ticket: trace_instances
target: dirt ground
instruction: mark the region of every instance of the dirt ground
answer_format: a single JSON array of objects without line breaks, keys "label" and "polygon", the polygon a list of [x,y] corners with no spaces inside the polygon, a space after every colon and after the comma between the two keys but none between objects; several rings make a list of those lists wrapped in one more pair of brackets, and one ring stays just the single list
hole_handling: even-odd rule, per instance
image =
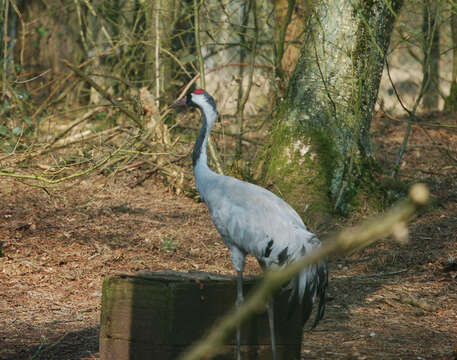
[{"label": "dirt ground", "polygon": [[[8,178],[0,178],[0,239],[4,255],[0,259],[0,359],[98,359],[98,339],[102,280],[106,277],[118,273],[134,273],[140,270],[198,270],[232,274],[229,253],[221,241],[203,204],[171,192],[156,179],[150,179],[139,186],[131,187],[139,174],[122,174],[109,181],[102,175],[50,190],[50,195],[41,189],[28,186]],[[407,183],[420,181],[429,185],[434,203],[410,225],[410,242],[404,246],[382,241],[349,257],[332,259],[330,263],[329,301],[324,319],[314,331],[304,333],[302,359],[457,359],[457,265],[451,261],[457,257],[457,118],[431,115],[422,119],[421,126],[414,126],[400,171],[400,178]],[[373,124],[373,148],[378,161],[387,172],[391,168],[405,132],[405,122],[380,117]],[[249,259],[247,269],[250,274],[260,271],[254,260]],[[363,219],[364,213],[359,218],[346,221],[353,223]]]}]

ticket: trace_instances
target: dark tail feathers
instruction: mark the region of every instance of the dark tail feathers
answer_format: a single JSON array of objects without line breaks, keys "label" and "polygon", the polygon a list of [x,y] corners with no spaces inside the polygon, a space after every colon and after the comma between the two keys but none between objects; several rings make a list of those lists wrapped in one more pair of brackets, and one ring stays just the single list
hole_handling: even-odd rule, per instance
[{"label": "dark tail feathers", "polygon": [[291,288],[291,293],[289,299],[290,308],[289,309],[289,317],[290,317],[298,305],[300,307],[303,326],[305,324],[311,315],[314,303],[318,302],[318,306],[312,329],[316,326],[323,317],[325,310],[326,292],[328,281],[328,272],[327,261],[325,260],[313,265],[312,265],[302,270],[299,275],[292,280],[288,288]]}]

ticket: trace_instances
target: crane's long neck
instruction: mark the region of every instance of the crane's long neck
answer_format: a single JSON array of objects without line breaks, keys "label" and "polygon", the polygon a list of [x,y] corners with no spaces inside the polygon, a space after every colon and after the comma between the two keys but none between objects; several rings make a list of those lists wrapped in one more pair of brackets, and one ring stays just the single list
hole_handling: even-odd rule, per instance
[{"label": "crane's long neck", "polygon": [[201,193],[204,189],[205,179],[214,174],[209,168],[207,162],[207,146],[208,140],[212,127],[217,116],[217,113],[211,109],[200,108],[202,116],[202,126],[197,137],[193,150],[192,158],[193,162],[194,173],[196,182],[197,190]]},{"label": "crane's long neck", "polygon": [[206,115],[202,109],[202,126],[199,132],[194,146],[192,157],[194,170],[197,166],[206,165],[207,167],[207,153],[206,149],[209,136],[211,130],[212,129],[208,127],[208,123]]}]

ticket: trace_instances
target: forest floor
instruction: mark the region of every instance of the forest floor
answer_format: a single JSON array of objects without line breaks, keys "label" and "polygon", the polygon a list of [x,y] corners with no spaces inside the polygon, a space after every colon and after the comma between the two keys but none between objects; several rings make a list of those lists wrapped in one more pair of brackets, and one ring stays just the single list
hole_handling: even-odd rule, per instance
[{"label": "forest floor", "polygon": [[[139,186],[134,186],[138,173],[123,174],[108,182],[102,174],[50,190],[51,196],[41,189],[28,186],[8,178],[0,178],[0,238],[3,254],[0,260],[0,359],[99,359],[98,343],[102,281],[105,277],[120,273],[134,273],[140,270],[195,270],[233,274],[229,253],[221,241],[204,205],[184,196],[175,195],[157,179],[150,179]],[[302,359],[457,359],[457,265],[450,260],[457,258],[457,159],[457,119],[440,114],[433,114],[421,120],[421,126],[413,126],[407,149],[400,168],[400,179],[406,183],[423,182],[429,186],[433,198],[432,205],[410,224],[410,242],[403,246],[384,240],[348,257],[331,259],[330,265],[329,301],[324,318],[315,330],[304,332]],[[374,153],[382,167],[389,173],[403,139],[405,122],[381,117],[374,121],[372,134]],[[254,259],[248,259],[247,273],[258,273],[259,269]],[[362,214],[345,222],[350,225],[361,220],[367,215]]]}]

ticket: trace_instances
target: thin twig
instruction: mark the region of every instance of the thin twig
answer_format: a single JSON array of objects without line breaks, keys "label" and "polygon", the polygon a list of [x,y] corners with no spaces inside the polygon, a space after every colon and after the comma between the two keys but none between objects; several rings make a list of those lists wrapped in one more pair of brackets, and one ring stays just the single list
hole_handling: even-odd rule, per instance
[{"label": "thin twig", "polygon": [[[103,33],[110,44],[111,47],[115,47],[114,43],[111,37],[106,29],[105,25],[102,22],[101,27],[102,33]],[[84,2],[92,15],[92,16],[96,17],[98,16],[96,12],[94,7],[92,6],[88,0],[84,0]],[[97,46],[96,45],[93,41],[94,40],[90,39],[93,44],[95,49],[97,50]]]},{"label": "thin twig", "polygon": [[191,77],[191,75],[187,70],[184,64],[170,51],[164,48],[160,48],[160,51],[163,52],[169,56],[178,64],[185,74],[189,77]]},{"label": "thin twig", "polygon": [[68,67],[73,70],[76,74],[87,82],[88,82],[90,86],[94,88],[101,95],[115,106],[119,108],[119,110],[125,114],[137,124],[140,128],[144,128],[141,119],[136,115],[125,107],[111,96],[105,91],[96,83],[82,72],[79,68],[75,66],[68,61],[64,59],[61,61]]},{"label": "thin twig", "polygon": [[[148,179],[154,174],[160,170],[164,170],[162,169],[166,168],[165,165],[155,165],[153,169],[149,171],[139,180],[133,185],[131,186],[132,188],[141,185],[144,181]],[[169,165],[180,161],[188,157],[188,153],[175,159],[169,161],[166,165]],[[147,161],[143,161],[136,164],[136,166],[140,166],[145,163]],[[132,169],[132,167],[125,167],[124,169],[120,169],[119,171]]]},{"label": "thin twig", "polygon": [[52,71],[49,69],[29,79],[19,81],[17,80],[14,82],[17,84],[22,84],[30,82],[35,80],[41,77],[42,77]]},{"label": "thin twig", "polygon": [[287,32],[288,27],[291,22],[293,13],[295,8],[296,0],[288,0],[288,6],[286,16],[283,20],[279,32],[278,40],[275,44],[274,48],[275,52],[275,69],[277,74],[282,78],[283,76],[283,70],[281,65],[282,61],[285,51],[285,40]]},{"label": "thin twig", "polygon": [[430,304],[426,302],[423,300],[419,300],[414,298],[410,296],[404,296],[404,295],[394,299],[396,300],[403,304],[414,306],[430,312],[436,312],[438,309],[438,307]]},{"label": "thin twig", "polygon": [[[239,138],[239,133],[235,133],[224,131],[226,130],[222,131],[215,129],[213,129],[212,132],[213,133],[221,135],[226,135],[235,138]],[[242,141],[244,141],[258,146],[262,146],[264,145],[262,141],[251,139],[245,137],[241,137]],[[187,129],[195,130],[199,130],[199,128],[198,127],[183,125],[179,125],[179,127]]]},{"label": "thin twig", "polygon": [[74,0],[75,5],[76,9],[77,16],[81,41],[82,44],[85,52],[87,55],[89,52],[89,48],[87,44],[86,38],[83,30],[84,28],[82,20],[81,12],[81,8],[79,2],[79,0]]},{"label": "thin twig", "polygon": [[[249,66],[251,65],[248,63],[231,63],[227,64],[219,65],[206,72],[206,74],[207,74],[221,70],[227,67]],[[181,91],[181,92],[176,100],[180,100],[188,91],[195,82],[200,78],[201,74],[199,73],[193,77],[186,85]],[[273,66],[264,64],[255,64],[254,67],[257,68],[262,68],[270,70],[273,70],[274,68]]]},{"label": "thin twig", "polygon": [[[240,80],[238,97],[238,101],[237,116],[239,120],[239,137],[237,142],[237,146],[235,153],[236,158],[241,159],[242,149],[242,140],[244,129],[244,113],[245,107],[250,95],[253,82],[254,72],[254,68],[256,56],[258,39],[258,30],[257,7],[256,0],[249,0],[249,10],[246,15],[244,20],[245,24],[242,24],[247,26],[249,17],[249,12],[252,10],[254,25],[254,34],[250,51],[251,51],[251,55],[248,78],[248,82],[247,86],[246,91],[243,91],[243,72],[240,72]],[[244,31],[242,36],[243,42],[246,35]],[[244,69],[241,66],[240,69]]]},{"label": "thin twig", "polygon": [[156,0],[157,6],[155,10],[155,38],[156,36],[155,43],[155,69],[156,91],[156,108],[159,109],[160,105],[159,98],[160,100],[160,47],[161,49],[160,43],[161,39],[160,38],[160,22],[161,0]]},{"label": "thin twig", "polygon": [[[200,7],[199,0],[194,0],[193,4],[194,8],[194,28],[195,42],[198,62],[199,66],[200,78],[200,83],[202,88],[205,88],[206,86],[205,78],[204,61],[202,53],[200,35],[200,20],[199,11]],[[205,0],[200,0],[203,1]]]},{"label": "thin twig", "polygon": [[116,127],[99,132],[89,136],[85,136],[74,139],[67,142],[63,141],[61,145],[57,145],[53,147],[46,149],[43,150],[36,154],[32,154],[29,158],[43,155],[57,151],[75,144],[84,142],[89,141],[93,139],[99,138],[103,135],[108,135],[112,136],[112,134],[117,133],[121,133],[122,129],[116,126]]},{"label": "thin twig", "polygon": [[428,79],[426,81],[425,76],[422,82],[419,94],[413,106],[412,110],[410,110],[404,105],[393,81],[391,77],[390,72],[389,63],[386,57],[386,68],[389,80],[399,102],[403,109],[408,113],[407,126],[403,140],[396,160],[391,174],[392,178],[395,178],[398,172],[403,155],[406,149],[407,144],[411,130],[412,123],[415,117],[416,112],[420,102],[425,92],[424,89],[426,88]]},{"label": "thin twig", "polygon": [[0,171],[0,176],[9,177],[24,180],[32,180],[54,185],[60,183],[79,177],[86,175],[91,172],[99,168],[103,165],[119,152],[123,147],[127,141],[127,139],[121,146],[112,153],[108,155],[108,156],[92,166],[85,170],[78,172],[72,174],[61,178],[55,179],[50,179],[43,176],[37,175],[23,174],[13,173],[2,171]]},{"label": "thin twig", "polygon": [[25,38],[26,32],[24,19],[21,12],[19,10],[14,0],[9,0],[11,1],[11,5],[16,13],[21,23],[21,40],[20,59],[20,63],[22,68],[24,68],[24,58],[25,42]]},{"label": "thin twig", "polygon": [[3,40],[3,46],[4,44],[3,51],[3,66],[2,79],[3,83],[2,90],[2,99],[5,99],[6,95],[7,87],[8,62],[8,29],[9,7],[9,0],[4,0],[3,19]]},{"label": "thin twig", "polygon": [[[34,120],[44,109],[49,103],[51,99],[53,99],[56,92],[62,88],[67,81],[73,76],[74,71],[70,71],[60,82],[56,87],[52,89],[48,96],[41,104],[36,111],[32,114],[31,119]],[[96,60],[100,57],[108,54],[115,50],[115,49],[123,44],[119,43],[116,46],[101,53],[93,57],[78,65],[77,69],[80,69],[91,63]]]},{"label": "thin twig", "polygon": [[[242,9],[241,21],[239,35],[239,49],[240,47],[239,55],[239,59],[241,63],[245,61],[248,45],[246,39],[248,28],[249,15],[251,10],[253,0],[248,0],[243,4]],[[243,130],[243,124],[244,120],[242,114],[244,112],[243,95],[243,91],[244,67],[238,67],[238,85],[237,104],[236,117],[238,122],[239,132],[240,138]],[[235,151],[235,160],[241,159],[241,140],[238,138],[236,142]]]},{"label": "thin twig", "polygon": [[46,144],[46,149],[50,147],[61,139],[69,132],[74,128],[82,123],[86,121],[94,115],[100,112],[105,108],[102,107],[98,107],[96,108],[91,110],[84,114],[81,118],[77,119],[69,126],[63,131],[57,135],[55,137],[47,146]]}]

